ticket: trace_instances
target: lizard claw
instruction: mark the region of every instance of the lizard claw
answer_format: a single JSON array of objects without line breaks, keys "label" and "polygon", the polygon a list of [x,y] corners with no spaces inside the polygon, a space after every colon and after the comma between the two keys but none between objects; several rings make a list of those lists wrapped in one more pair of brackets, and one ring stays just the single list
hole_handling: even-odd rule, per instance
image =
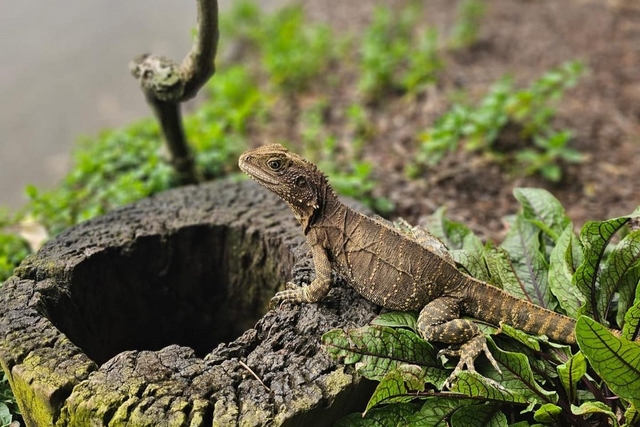
[{"label": "lizard claw", "polygon": [[498,373],[503,374],[497,362],[490,352],[486,343],[485,337],[481,335],[475,337],[460,347],[461,348],[450,347],[443,349],[438,352],[438,357],[442,355],[451,356],[459,356],[460,359],[454,370],[444,383],[444,387],[451,389],[452,381],[465,369],[470,372],[476,372],[474,365],[474,361],[478,354],[482,351]]},{"label": "lizard claw", "polygon": [[289,281],[286,285],[287,289],[282,291],[277,292],[270,301],[269,306],[270,309],[274,309],[280,305],[285,302],[299,303],[307,301],[305,298],[306,287],[300,287]]}]

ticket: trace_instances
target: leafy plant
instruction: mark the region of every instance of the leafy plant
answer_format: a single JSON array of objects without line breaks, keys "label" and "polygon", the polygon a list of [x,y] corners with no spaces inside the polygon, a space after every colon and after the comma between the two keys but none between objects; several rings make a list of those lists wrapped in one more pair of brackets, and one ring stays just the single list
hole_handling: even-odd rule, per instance
[{"label": "leafy plant", "polygon": [[378,98],[386,93],[395,91],[412,92],[420,89],[423,85],[434,82],[436,72],[441,68],[442,64],[437,52],[437,32],[428,29],[417,37],[414,36],[414,28],[420,9],[417,3],[413,3],[396,14],[388,7],[378,6],[375,10],[372,22],[363,34],[360,49],[360,75],[358,86],[360,92],[370,99]]},{"label": "leafy plant", "polygon": [[74,166],[71,172],[57,189],[49,192],[43,192],[32,186],[27,187],[27,194],[30,199],[30,209],[35,218],[39,221],[53,234],[81,221],[103,213],[112,208],[144,197],[169,187],[172,182],[172,170],[163,159],[160,151],[161,143],[157,127],[151,120],[144,120],[123,130],[105,131],[95,139],[84,138],[74,156]]},{"label": "leafy plant", "polygon": [[[462,371],[449,391],[442,387],[451,370],[450,362],[442,363],[437,356],[438,348],[422,339],[416,332],[416,313],[384,313],[367,326],[346,331],[333,329],[324,335],[322,343],[331,356],[355,365],[360,374],[379,383],[366,409],[365,416],[354,414],[343,419],[336,425],[427,425],[431,426],[508,425],[524,426],[533,423],[561,425],[635,425],[640,418],[637,412],[640,393],[640,343],[630,341],[640,339],[640,230],[631,231],[613,248],[610,240],[631,218],[640,216],[640,208],[631,215],[615,219],[586,223],[578,237],[560,203],[545,190],[521,188],[513,192],[521,205],[521,211],[512,218],[508,234],[500,246],[483,245],[467,227],[446,219],[442,209],[429,218],[430,231],[447,245],[460,268],[517,296],[577,318],[576,336],[580,351],[573,353],[569,346],[550,343],[545,337],[532,336],[503,324],[500,330],[482,324],[490,350],[500,367],[500,372],[481,359],[476,364],[479,373]],[[615,336],[606,327],[579,313],[597,313],[602,322],[606,319],[622,328],[622,336]],[[618,399],[611,399],[609,389],[617,394]]]},{"label": "leafy plant", "polygon": [[223,18],[221,27],[226,38],[234,38],[250,44],[252,49],[259,54],[261,65],[268,75],[270,82],[275,88],[290,94],[308,89],[312,82],[322,77],[335,57],[339,43],[334,39],[330,26],[306,23],[301,5],[289,5],[281,8],[274,14],[266,15],[261,12],[257,3],[250,1],[235,2],[228,16]]},{"label": "leafy plant", "polygon": [[483,2],[479,0],[464,0],[459,4],[457,12],[457,20],[450,39],[450,46],[454,49],[466,48],[475,44],[477,40],[481,21],[485,13],[485,6]]},{"label": "leafy plant", "polygon": [[[304,144],[303,155],[318,166],[320,170],[327,174],[334,189],[339,193],[359,200],[380,212],[389,212],[392,208],[391,202],[380,197],[374,197],[372,193],[378,183],[373,176],[373,165],[369,162],[362,159],[362,140],[357,138],[350,140],[348,145],[338,147],[338,137],[327,132],[324,128],[324,112],[327,108],[326,102],[319,101],[303,112],[301,120],[302,124],[301,135],[302,143]],[[364,125],[361,121],[363,112],[357,107],[352,106],[349,108],[355,130]]]},{"label": "leafy plant", "polygon": [[28,245],[20,236],[13,234],[6,234],[0,233],[0,287],[7,278],[11,276],[15,267],[31,252]]},{"label": "leafy plant", "polygon": [[[555,132],[552,128],[552,121],[555,114],[555,105],[566,89],[575,85],[579,77],[584,71],[584,66],[578,62],[568,62],[553,70],[549,71],[525,89],[515,91],[512,79],[506,77],[496,82],[476,108],[457,103],[435,123],[433,127],[421,135],[420,150],[415,162],[408,170],[409,174],[415,176],[425,167],[434,166],[448,153],[457,150],[463,141],[466,149],[474,151],[480,150],[491,154],[493,158],[505,164],[517,163],[512,169],[521,174],[541,173],[549,181],[558,181],[561,177],[560,161],[577,162],[583,158],[579,153],[567,146],[572,134],[568,131]],[[518,141],[505,141],[502,145],[508,145],[499,152],[496,146],[509,126],[518,130]],[[529,145],[518,149],[518,142]],[[516,154],[512,157],[507,154],[515,149]]]},{"label": "leafy plant", "polygon": [[10,388],[7,376],[3,373],[2,379],[0,382],[0,427],[7,427],[11,426],[15,416],[19,416],[19,409]]}]

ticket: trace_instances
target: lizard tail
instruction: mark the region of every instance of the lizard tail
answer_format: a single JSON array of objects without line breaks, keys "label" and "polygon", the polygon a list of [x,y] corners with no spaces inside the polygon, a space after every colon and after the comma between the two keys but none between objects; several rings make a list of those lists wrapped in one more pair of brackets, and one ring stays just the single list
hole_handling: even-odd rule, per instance
[{"label": "lizard tail", "polygon": [[470,296],[466,312],[476,318],[497,325],[502,322],[531,334],[540,335],[544,334],[553,341],[569,344],[576,344],[575,333],[575,320],[550,310],[541,307],[530,302],[513,296],[498,288],[471,278],[472,282],[468,288]]}]

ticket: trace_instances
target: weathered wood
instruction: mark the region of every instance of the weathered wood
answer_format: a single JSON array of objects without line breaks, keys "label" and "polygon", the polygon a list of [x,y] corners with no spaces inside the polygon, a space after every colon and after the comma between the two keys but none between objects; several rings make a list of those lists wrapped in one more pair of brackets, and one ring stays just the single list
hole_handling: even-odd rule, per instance
[{"label": "weathered wood", "polygon": [[327,302],[267,311],[268,301],[286,279],[308,281],[313,272],[304,239],[288,208],[275,196],[250,182],[219,182],[173,190],[114,211],[67,230],[25,261],[0,290],[0,361],[9,378],[28,426],[140,425],[203,426],[330,425],[338,416],[361,409],[372,387],[348,369],[335,363],[320,349],[320,336],[330,328],[363,325],[375,315],[375,307],[346,287],[336,286]]}]

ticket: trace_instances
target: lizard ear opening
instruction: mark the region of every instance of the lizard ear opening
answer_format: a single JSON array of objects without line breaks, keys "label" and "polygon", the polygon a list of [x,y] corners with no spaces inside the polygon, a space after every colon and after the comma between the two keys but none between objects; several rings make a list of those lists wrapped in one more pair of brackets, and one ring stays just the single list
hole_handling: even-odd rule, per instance
[{"label": "lizard ear opening", "polygon": [[301,176],[300,176],[296,179],[295,183],[297,187],[301,188],[306,186],[307,185],[307,181],[305,177]]}]

